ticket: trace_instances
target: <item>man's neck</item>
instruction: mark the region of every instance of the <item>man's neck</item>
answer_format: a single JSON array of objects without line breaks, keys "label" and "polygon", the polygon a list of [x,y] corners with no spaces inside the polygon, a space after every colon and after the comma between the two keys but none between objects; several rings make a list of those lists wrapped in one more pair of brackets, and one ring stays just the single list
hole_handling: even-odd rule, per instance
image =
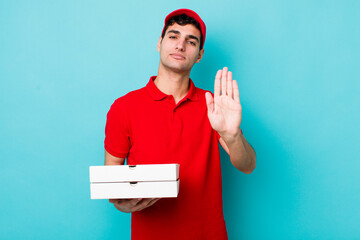
[{"label": "man's neck", "polygon": [[176,104],[183,98],[186,96],[189,90],[189,78],[190,72],[188,73],[178,73],[171,71],[160,71],[160,69],[159,68],[158,74],[155,80],[154,79],[154,83],[160,91],[168,95],[172,95],[174,98]]}]

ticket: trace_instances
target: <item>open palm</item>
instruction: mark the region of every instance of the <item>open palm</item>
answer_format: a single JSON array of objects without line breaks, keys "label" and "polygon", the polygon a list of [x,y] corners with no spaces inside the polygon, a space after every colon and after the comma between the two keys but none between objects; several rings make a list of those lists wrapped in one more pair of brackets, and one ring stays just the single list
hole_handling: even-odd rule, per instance
[{"label": "open palm", "polygon": [[232,135],[236,134],[239,129],[241,121],[241,110],[242,110],[240,102],[238,86],[236,80],[232,80],[232,72],[228,71],[228,70],[225,66],[224,69],[218,71],[215,78],[214,91],[214,97],[208,92],[205,94],[208,111],[208,117],[211,125],[213,129],[217,131],[221,135]]}]

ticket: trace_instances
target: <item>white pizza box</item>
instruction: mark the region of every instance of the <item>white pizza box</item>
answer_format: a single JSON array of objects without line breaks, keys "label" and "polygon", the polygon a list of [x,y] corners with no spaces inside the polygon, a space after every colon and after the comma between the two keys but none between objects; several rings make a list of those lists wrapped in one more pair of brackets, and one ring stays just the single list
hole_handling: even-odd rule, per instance
[{"label": "white pizza box", "polygon": [[120,182],[159,181],[176,181],[179,177],[179,164],[140,164],[138,165],[117,165],[95,166],[90,166],[89,173],[90,171],[90,183]]},{"label": "white pizza box", "polygon": [[117,199],[146,198],[164,198],[177,197],[179,190],[179,180],[175,181],[164,181],[126,182],[100,183],[91,183],[90,185],[91,199]]}]

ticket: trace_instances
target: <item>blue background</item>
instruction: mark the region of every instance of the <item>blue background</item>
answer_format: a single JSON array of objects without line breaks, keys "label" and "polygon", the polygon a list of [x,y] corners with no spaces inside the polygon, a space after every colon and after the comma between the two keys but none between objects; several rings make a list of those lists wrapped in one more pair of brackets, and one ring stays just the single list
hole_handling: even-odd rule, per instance
[{"label": "blue background", "polygon": [[196,86],[213,91],[213,84],[216,71],[227,65],[239,83],[243,115],[241,126],[245,136],[257,152],[257,167],[251,175],[243,174],[234,168],[225,152],[221,149],[223,182],[224,214],[230,239],[360,239],[360,186],[359,182],[360,158],[360,111],[360,26],[360,1],[288,1],[282,0],[260,1],[184,1],[180,4],[162,0],[150,1],[2,1],[0,3],[0,187],[0,239],[130,239],[130,214],[121,213],[105,200],[90,200],[88,166],[102,165],[104,160],[103,142],[106,113],[114,100],[132,90],[145,86],[151,75],[156,75],[159,59],[156,44],[162,30],[164,17],[172,10],[185,7],[196,10],[208,26],[204,59],[194,67],[191,76]]}]

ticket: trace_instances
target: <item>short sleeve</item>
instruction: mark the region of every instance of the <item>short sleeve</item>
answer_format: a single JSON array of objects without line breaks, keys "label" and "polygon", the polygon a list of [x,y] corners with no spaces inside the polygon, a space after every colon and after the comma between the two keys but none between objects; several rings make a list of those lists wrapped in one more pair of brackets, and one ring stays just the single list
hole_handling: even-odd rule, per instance
[{"label": "short sleeve", "polygon": [[127,157],[131,145],[130,138],[130,129],[128,117],[128,113],[125,109],[125,105],[118,98],[111,106],[107,114],[107,117],[105,129],[105,135],[104,146],[107,152],[116,157],[123,158]]}]

